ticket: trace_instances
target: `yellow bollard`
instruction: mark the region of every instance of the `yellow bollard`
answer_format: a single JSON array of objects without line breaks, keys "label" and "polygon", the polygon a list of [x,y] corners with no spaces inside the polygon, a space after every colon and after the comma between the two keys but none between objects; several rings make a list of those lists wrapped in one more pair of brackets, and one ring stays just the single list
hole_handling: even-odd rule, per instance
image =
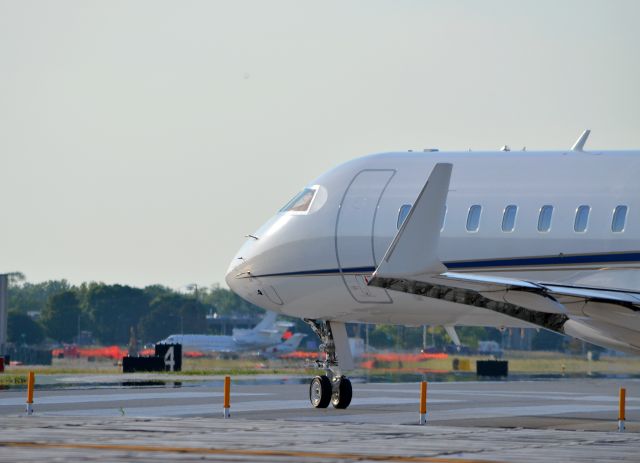
[{"label": "yellow bollard", "polygon": [[224,385],[224,417],[225,419],[230,418],[230,376],[226,376],[225,378]]},{"label": "yellow bollard", "polygon": [[32,370],[28,374],[27,390],[26,413],[28,415],[33,415],[33,400],[34,394],[35,374]]},{"label": "yellow bollard", "polygon": [[419,424],[423,425],[426,424],[426,419],[427,409],[426,405],[427,399],[427,384],[426,380],[421,382],[420,403],[420,407]]},{"label": "yellow bollard", "polygon": [[625,432],[625,422],[626,418],[625,414],[626,396],[626,388],[620,388],[619,393],[619,405],[618,428],[618,432]]},{"label": "yellow bollard", "polygon": [[462,371],[471,371],[471,367],[470,360],[468,359],[461,359],[459,365],[459,370]]}]

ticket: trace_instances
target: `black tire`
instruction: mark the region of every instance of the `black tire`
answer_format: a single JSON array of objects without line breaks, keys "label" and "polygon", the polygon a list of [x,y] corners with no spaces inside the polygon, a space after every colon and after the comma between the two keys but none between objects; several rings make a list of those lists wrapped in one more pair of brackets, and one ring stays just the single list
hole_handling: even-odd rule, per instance
[{"label": "black tire", "polygon": [[339,382],[339,385],[336,392],[332,395],[331,402],[335,409],[345,409],[349,406],[352,399],[352,386],[350,381],[347,377],[342,377]]},{"label": "black tire", "polygon": [[311,380],[309,391],[309,398],[311,405],[315,408],[327,408],[332,399],[332,387],[331,382],[327,376],[323,375],[321,376],[317,376]]}]

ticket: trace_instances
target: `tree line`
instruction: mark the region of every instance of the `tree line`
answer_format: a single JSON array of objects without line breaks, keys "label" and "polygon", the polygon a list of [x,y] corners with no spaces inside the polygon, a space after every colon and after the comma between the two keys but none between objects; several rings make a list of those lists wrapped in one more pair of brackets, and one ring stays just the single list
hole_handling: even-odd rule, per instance
[{"label": "tree line", "polygon": [[[21,273],[11,275],[9,287],[9,314],[8,327],[9,341],[18,344],[39,344],[47,338],[56,342],[71,343],[81,331],[90,331],[97,342],[103,345],[124,345],[129,342],[131,326],[135,329],[138,340],[147,343],[155,342],[175,333],[208,334],[210,329],[205,316],[209,313],[216,313],[220,316],[258,318],[262,316],[263,310],[241,298],[231,291],[216,285],[193,288],[190,293],[180,292],[162,285],[152,285],[141,288],[124,285],[93,282],[74,285],[63,279],[36,283],[27,282]],[[392,325],[369,326],[368,339],[371,346],[378,349],[415,350],[423,346],[423,327],[408,327]],[[460,327],[457,330],[463,344],[475,349],[479,340],[500,340],[502,335],[496,328]],[[533,339],[533,349],[562,350],[566,341],[562,336],[542,330]],[[442,348],[452,342],[442,326],[431,326],[427,334],[427,345]],[[303,320],[289,318],[294,324],[293,331],[307,333],[307,340],[316,340],[315,336]],[[350,336],[366,337],[365,325],[351,324],[347,326]]]},{"label": "tree line", "polygon": [[74,285],[65,280],[55,280],[38,283],[28,283],[20,274],[12,277],[9,287],[9,309],[8,332],[10,342],[22,344],[38,344],[46,338],[59,342],[71,343],[81,331],[90,331],[96,341],[104,345],[129,343],[130,327],[134,328],[139,340],[152,343],[176,332],[204,334],[210,332],[205,318],[208,313],[216,313],[221,316],[236,316],[259,317],[264,311],[239,297],[234,293],[217,285],[206,288],[197,288],[186,294],[159,284],[138,288],[126,285],[91,282]]}]

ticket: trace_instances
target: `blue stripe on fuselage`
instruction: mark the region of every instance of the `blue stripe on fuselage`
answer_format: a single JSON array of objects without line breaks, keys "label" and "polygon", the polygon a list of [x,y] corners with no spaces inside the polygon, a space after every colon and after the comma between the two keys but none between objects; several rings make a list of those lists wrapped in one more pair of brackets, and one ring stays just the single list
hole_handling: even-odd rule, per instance
[{"label": "blue stripe on fuselage", "polygon": [[527,266],[556,265],[581,264],[604,263],[627,263],[640,261],[640,252],[630,252],[628,253],[605,254],[583,255],[563,255],[543,257],[535,257],[513,258],[472,261],[463,261],[449,262],[444,264],[450,269],[473,268],[502,267]]},{"label": "blue stripe on fuselage", "polygon": [[[584,255],[564,255],[540,257],[531,257],[509,258],[467,261],[459,261],[445,262],[444,264],[449,270],[458,269],[482,269],[512,267],[543,266],[554,265],[566,265],[603,263],[629,263],[640,262],[640,252],[629,252],[625,253],[600,254]],[[257,275],[250,275],[256,277],[286,276],[321,275],[347,273],[366,274],[370,274],[374,272],[376,268],[369,266],[363,267],[355,267],[339,269],[322,269],[286,272]]]}]

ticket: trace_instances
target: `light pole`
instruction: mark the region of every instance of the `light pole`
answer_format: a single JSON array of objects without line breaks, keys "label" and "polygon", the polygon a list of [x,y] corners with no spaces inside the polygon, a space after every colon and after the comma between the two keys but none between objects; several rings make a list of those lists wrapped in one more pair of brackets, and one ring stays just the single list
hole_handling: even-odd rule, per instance
[{"label": "light pole", "polygon": [[8,310],[8,292],[9,274],[0,274],[0,355],[4,355],[5,353],[7,338]]},{"label": "light pole", "polygon": [[369,324],[368,322],[365,326],[365,352],[369,352]]},{"label": "light pole", "polygon": [[427,350],[427,325],[423,325],[422,342],[423,346],[422,347],[423,352],[426,352]]},{"label": "light pole", "polygon": [[[193,291],[193,295],[197,303],[199,301],[198,284],[196,283],[192,283],[187,285],[184,287],[188,290]],[[180,316],[181,322],[181,334],[184,334],[183,323],[184,314],[183,316],[182,312]]]}]

